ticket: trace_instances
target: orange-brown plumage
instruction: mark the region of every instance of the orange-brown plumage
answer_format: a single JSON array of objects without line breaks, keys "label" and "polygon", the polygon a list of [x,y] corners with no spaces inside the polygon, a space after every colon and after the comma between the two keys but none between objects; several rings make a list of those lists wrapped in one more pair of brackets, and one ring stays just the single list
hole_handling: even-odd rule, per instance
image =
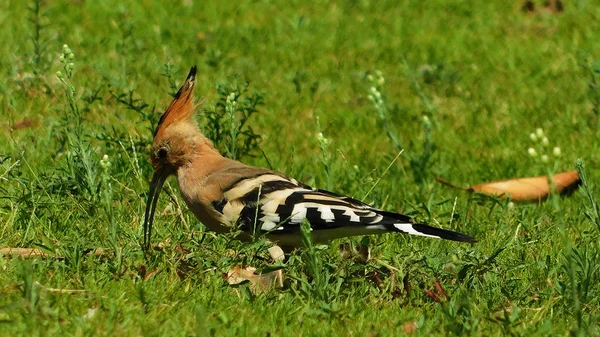
[{"label": "orange-brown plumage", "polygon": [[165,112],[161,117],[154,135],[155,139],[164,137],[161,133],[172,124],[182,121],[190,120],[194,112],[193,99],[193,90],[195,86],[196,73],[197,69],[194,65],[190,71],[184,83],[177,93]]}]

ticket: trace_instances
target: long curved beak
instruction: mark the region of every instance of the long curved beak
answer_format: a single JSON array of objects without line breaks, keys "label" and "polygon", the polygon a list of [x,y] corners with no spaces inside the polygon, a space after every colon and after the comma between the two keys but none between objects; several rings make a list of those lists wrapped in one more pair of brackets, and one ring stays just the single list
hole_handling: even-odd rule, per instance
[{"label": "long curved beak", "polygon": [[161,191],[163,184],[168,176],[163,169],[154,173],[150,186],[145,212],[145,217],[143,226],[144,236],[144,249],[147,250],[150,248],[150,243],[152,231],[153,220],[159,195]]}]

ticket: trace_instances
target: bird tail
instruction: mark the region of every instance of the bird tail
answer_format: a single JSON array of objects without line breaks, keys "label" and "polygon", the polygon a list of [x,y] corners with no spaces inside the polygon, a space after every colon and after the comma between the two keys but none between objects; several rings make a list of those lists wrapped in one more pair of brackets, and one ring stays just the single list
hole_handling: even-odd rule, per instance
[{"label": "bird tail", "polygon": [[384,217],[378,225],[384,226],[386,230],[393,232],[400,232],[413,235],[426,236],[461,242],[475,243],[478,241],[471,236],[457,232],[452,231],[430,226],[425,224],[420,224],[412,223],[411,218],[400,214],[382,211],[376,211]]}]

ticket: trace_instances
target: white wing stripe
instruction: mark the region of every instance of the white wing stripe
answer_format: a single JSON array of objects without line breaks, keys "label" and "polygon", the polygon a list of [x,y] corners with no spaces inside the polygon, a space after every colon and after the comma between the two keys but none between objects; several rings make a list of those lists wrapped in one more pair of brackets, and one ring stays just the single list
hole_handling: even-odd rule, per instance
[{"label": "white wing stripe", "polygon": [[279,227],[280,217],[274,214],[268,214],[259,219],[262,223],[261,229],[264,231],[270,231],[275,229]]},{"label": "white wing stripe", "polygon": [[360,217],[352,210],[348,208],[343,214],[350,217],[350,221],[353,222],[360,222]]},{"label": "white wing stripe", "polygon": [[317,207],[318,213],[319,211],[321,215],[321,219],[328,223],[336,221],[335,220],[335,216],[330,207],[328,206],[322,206],[324,205]]},{"label": "white wing stripe", "polygon": [[223,217],[227,223],[235,223],[239,217],[244,207],[244,204],[240,202],[236,201],[228,201],[223,208]]},{"label": "white wing stripe", "polygon": [[294,223],[298,223],[302,222],[302,220],[306,218],[307,210],[307,208],[302,204],[296,204],[293,209],[291,217],[290,222]]},{"label": "white wing stripe", "polygon": [[428,237],[439,238],[439,236],[425,234],[417,231],[413,228],[412,224],[404,223],[398,223],[393,225],[395,228],[399,230],[408,234],[422,236]]},{"label": "white wing stripe", "polygon": [[224,192],[224,194],[227,200],[232,200],[244,197],[245,195],[249,193],[254,189],[259,186],[270,181],[290,181],[283,177],[271,174],[266,174],[253,178],[244,180],[237,184],[232,188]]}]

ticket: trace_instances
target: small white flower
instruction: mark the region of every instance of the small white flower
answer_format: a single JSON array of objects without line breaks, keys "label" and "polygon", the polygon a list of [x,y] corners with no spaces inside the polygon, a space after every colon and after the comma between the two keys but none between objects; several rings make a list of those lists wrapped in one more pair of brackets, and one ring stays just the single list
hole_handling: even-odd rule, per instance
[{"label": "small white flower", "polygon": [[356,165],[353,166],[353,167],[355,171],[359,171],[359,167]]},{"label": "small white flower", "polygon": [[537,128],[536,131],[536,135],[540,138],[542,138],[544,136],[544,132],[542,128]]},{"label": "small white flower", "polygon": [[560,147],[554,147],[553,150],[553,155],[556,157],[560,157],[561,155],[561,151]]},{"label": "small white flower", "polygon": [[423,115],[422,121],[423,119],[423,124],[427,127],[431,127],[431,122],[428,116],[426,114],[424,117]]},{"label": "small white flower", "polygon": [[329,141],[328,140],[320,131],[317,135],[317,139],[323,146],[327,146]]},{"label": "small white flower", "polygon": [[368,76],[367,74],[367,79],[368,81],[373,82],[374,80],[373,75],[369,74]]},{"label": "small white flower", "polygon": [[101,168],[106,170],[109,166],[110,168],[111,162],[109,160],[109,156],[106,154],[105,153],[100,161],[100,166]]},{"label": "small white flower", "polygon": [[379,85],[383,85],[385,82],[385,81],[384,77],[379,77],[378,81],[377,81]]},{"label": "small white flower", "polygon": [[374,94],[378,93],[378,91],[373,85],[370,89],[370,91]]},{"label": "small white flower", "polygon": [[507,207],[510,209],[514,209],[515,206],[514,201],[513,203],[512,201],[508,203]]},{"label": "small white flower", "polygon": [[529,148],[528,150],[528,154],[532,157],[536,157],[537,155],[537,153],[535,149],[533,148]]},{"label": "small white flower", "polygon": [[541,160],[543,163],[547,163],[549,159],[548,155],[545,154],[541,156]]},{"label": "small white flower", "polygon": [[544,146],[548,146],[549,145],[549,141],[547,137],[543,137],[542,142],[542,143]]},{"label": "small white flower", "polygon": [[529,138],[534,142],[538,141],[537,140],[537,137],[535,133],[530,133]]}]

